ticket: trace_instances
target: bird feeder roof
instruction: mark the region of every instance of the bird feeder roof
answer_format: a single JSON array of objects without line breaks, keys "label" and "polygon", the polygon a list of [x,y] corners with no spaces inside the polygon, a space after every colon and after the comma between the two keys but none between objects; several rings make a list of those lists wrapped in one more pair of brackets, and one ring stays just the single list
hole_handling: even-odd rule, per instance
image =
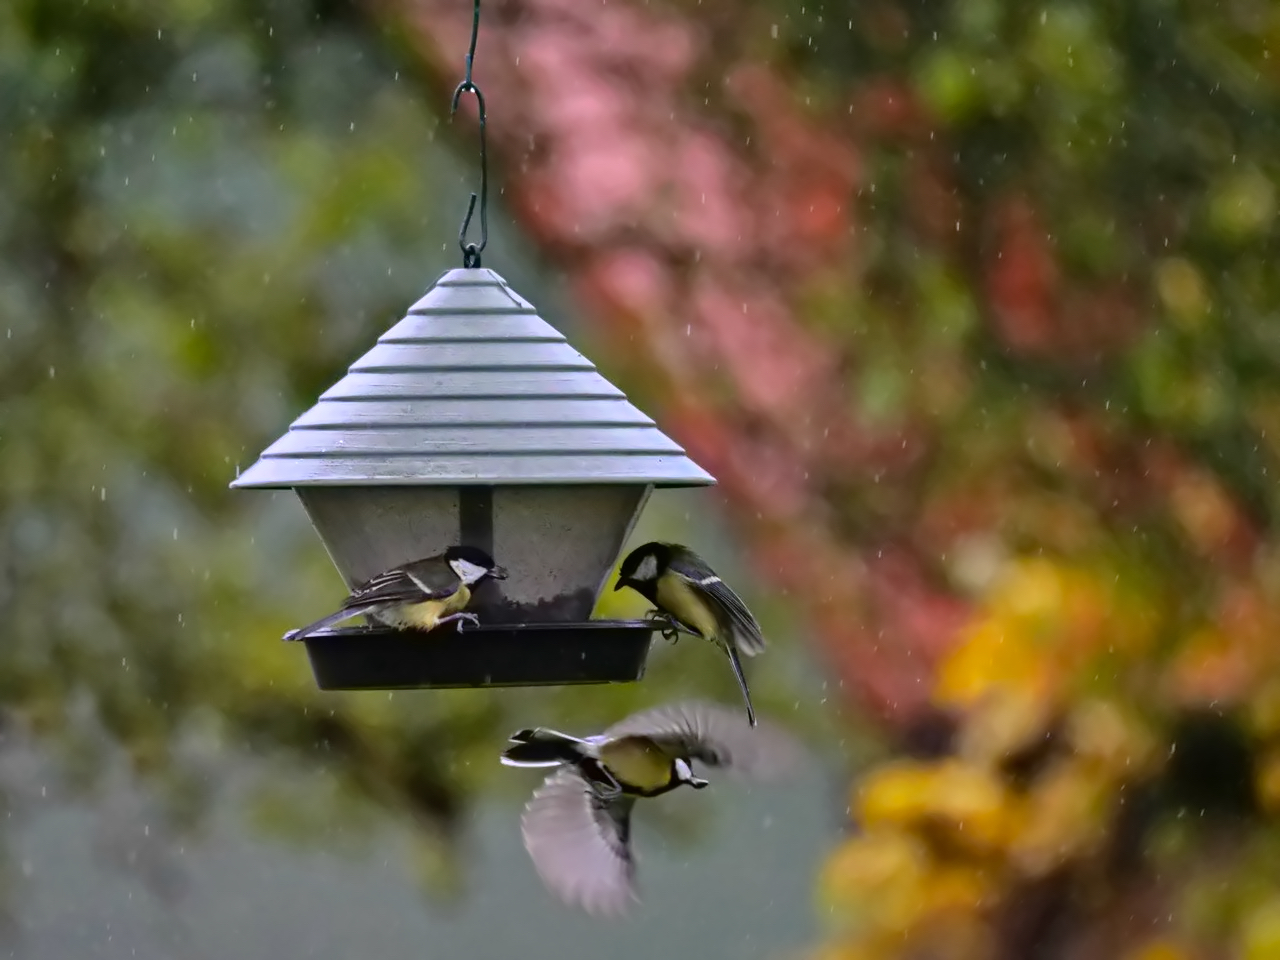
[{"label": "bird feeder roof", "polygon": [[716,481],[639,410],[497,273],[487,268],[462,268],[447,271],[366,354],[243,473],[231,485],[236,488],[288,488],[328,486],[567,484],[651,484],[657,486],[713,485]]}]

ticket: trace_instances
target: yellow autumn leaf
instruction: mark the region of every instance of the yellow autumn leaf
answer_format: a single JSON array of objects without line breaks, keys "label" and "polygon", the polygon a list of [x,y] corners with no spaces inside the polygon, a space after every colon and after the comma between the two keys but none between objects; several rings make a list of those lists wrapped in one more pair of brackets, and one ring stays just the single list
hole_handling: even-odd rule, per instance
[{"label": "yellow autumn leaf", "polygon": [[821,946],[807,955],[808,960],[880,960],[880,955],[872,952],[861,945],[849,943],[834,943]]},{"label": "yellow autumn leaf", "polygon": [[1252,731],[1258,736],[1264,738],[1273,738],[1280,735],[1280,678],[1273,678],[1263,683],[1250,699],[1248,705],[1248,723]]},{"label": "yellow autumn leaf", "polygon": [[995,690],[1008,689],[1024,691],[1036,697],[1047,695],[1047,678],[1042,659],[1018,632],[1012,632],[1004,621],[985,620],[974,625],[943,660],[940,665],[933,693],[934,701],[941,706],[971,707]]},{"label": "yellow autumn leaf", "polygon": [[951,758],[934,763],[900,761],[881,767],[864,780],[856,805],[860,821],[869,828],[879,825],[913,826],[929,821],[950,831],[950,839],[962,846],[980,851],[1000,846],[1010,833],[1016,814],[1015,800],[992,771]]},{"label": "yellow autumn leaf", "polygon": [[1155,757],[1155,742],[1150,732],[1137,716],[1112,701],[1091,698],[1076,706],[1067,719],[1067,738],[1078,755],[1098,761],[1108,771],[1117,776],[1134,776],[1146,770]]},{"label": "yellow autumn leaf", "polygon": [[1261,807],[1269,813],[1273,814],[1280,813],[1280,750],[1271,749],[1260,757],[1255,775],[1255,792]]},{"label": "yellow autumn leaf", "polygon": [[1096,845],[1102,838],[1106,830],[1111,796],[1111,781],[1103,771],[1076,758],[1058,761],[1038,779],[1026,796],[1026,815],[1019,832],[1011,844],[1011,861],[1021,871],[1031,876],[1041,876]]},{"label": "yellow autumn leaf", "polygon": [[819,877],[819,902],[835,926],[846,929],[873,931],[887,929],[900,933],[910,930],[925,905],[919,891],[923,878],[930,868],[928,852],[923,843],[905,832],[892,829],[882,829],[865,833],[846,842],[829,858]]},{"label": "yellow autumn leaf", "polygon": [[1241,930],[1241,941],[1240,960],[1277,960],[1280,956],[1280,898],[1272,897],[1253,910],[1244,920]]},{"label": "yellow autumn leaf", "polygon": [[1190,960],[1191,955],[1166,940],[1152,940],[1125,954],[1123,960]]},{"label": "yellow autumn leaf", "polygon": [[939,922],[972,918],[997,901],[1000,881],[994,873],[975,865],[936,862],[922,841],[901,830],[888,828],[871,831],[845,843],[829,860],[820,877],[820,901],[825,907],[833,926],[871,942],[885,937],[899,941]]},{"label": "yellow autumn leaf", "polygon": [[975,913],[991,907],[996,901],[999,889],[998,879],[990,869],[971,864],[945,864],[936,866],[926,877],[921,890],[927,912],[934,914],[957,912],[964,913]]},{"label": "yellow autumn leaf", "polygon": [[1184,640],[1168,670],[1167,678],[1173,698],[1183,703],[1200,704],[1214,702],[1234,702],[1238,697],[1258,675],[1257,664],[1253,663],[1245,650],[1223,631],[1215,627],[1205,627],[1196,631]]},{"label": "yellow autumn leaf", "polygon": [[963,760],[982,765],[995,765],[1012,755],[1031,746],[1033,742],[1044,739],[1054,707],[1049,699],[1026,689],[1008,687],[993,691],[972,709],[958,732],[956,752]]}]

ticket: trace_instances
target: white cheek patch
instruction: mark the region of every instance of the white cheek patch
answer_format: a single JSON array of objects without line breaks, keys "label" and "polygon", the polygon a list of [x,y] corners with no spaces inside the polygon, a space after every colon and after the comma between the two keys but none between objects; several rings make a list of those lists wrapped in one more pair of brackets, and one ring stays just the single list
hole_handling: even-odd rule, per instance
[{"label": "white cheek patch", "polygon": [[657,577],[657,562],[654,556],[650,554],[644,557],[637,569],[634,578],[641,581],[655,580]]},{"label": "white cheek patch", "polygon": [[489,569],[471,562],[464,559],[450,561],[450,565],[461,581],[468,586],[477,582],[490,573]]},{"label": "white cheek patch", "polygon": [[692,770],[687,761],[681,758],[677,758],[674,762],[675,778],[680,781],[687,781],[693,778]]}]

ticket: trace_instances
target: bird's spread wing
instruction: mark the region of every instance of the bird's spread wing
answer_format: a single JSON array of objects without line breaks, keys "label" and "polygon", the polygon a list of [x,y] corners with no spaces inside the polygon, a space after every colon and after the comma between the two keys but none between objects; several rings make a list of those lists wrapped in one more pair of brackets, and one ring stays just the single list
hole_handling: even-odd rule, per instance
[{"label": "bird's spread wing", "polygon": [[764,723],[752,728],[741,713],[714,703],[691,701],[657,707],[632,715],[605,731],[610,738],[641,736],[649,738],[671,755],[697,760],[710,767],[720,768],[752,779],[769,780],[784,777],[804,751],[798,742],[775,725]]},{"label": "bird's spread wing", "polygon": [[522,832],[525,846],[542,881],[559,898],[592,914],[622,915],[637,898],[634,887],[634,860],[630,845],[630,814],[635,798],[623,796],[606,804],[576,770],[566,769],[552,775],[535,791],[522,816]]},{"label": "bird's spread wing", "polygon": [[450,567],[442,560],[437,558],[403,565],[377,575],[354,588],[344,606],[348,607],[387,603],[415,603],[435,599],[442,599],[451,595],[457,590],[459,580]]},{"label": "bird's spread wing", "polygon": [[766,643],[758,622],[740,597],[698,556],[690,551],[685,550],[674,554],[669,565],[669,571],[678,576],[715,606],[724,612],[736,646],[745,655],[754,656],[765,651]]}]

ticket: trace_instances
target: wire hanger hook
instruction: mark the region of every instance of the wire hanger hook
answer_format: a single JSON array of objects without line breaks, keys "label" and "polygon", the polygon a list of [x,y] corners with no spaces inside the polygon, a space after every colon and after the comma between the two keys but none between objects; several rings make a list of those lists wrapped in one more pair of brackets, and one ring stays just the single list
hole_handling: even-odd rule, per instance
[{"label": "wire hanger hook", "polygon": [[479,154],[481,179],[479,198],[481,237],[479,244],[467,241],[467,235],[477,201],[477,193],[471,193],[466,214],[459,232],[459,245],[463,254],[463,267],[468,268],[479,268],[481,264],[481,254],[488,242],[487,225],[487,194],[488,184],[485,133],[486,118],[485,101],[481,90],[472,80],[472,69],[480,22],[480,0],[474,0],[474,14],[469,48],[465,61],[466,67],[465,78],[454,91],[451,103],[451,121],[456,112],[462,95],[468,92],[473,93],[478,103],[479,125]]}]

